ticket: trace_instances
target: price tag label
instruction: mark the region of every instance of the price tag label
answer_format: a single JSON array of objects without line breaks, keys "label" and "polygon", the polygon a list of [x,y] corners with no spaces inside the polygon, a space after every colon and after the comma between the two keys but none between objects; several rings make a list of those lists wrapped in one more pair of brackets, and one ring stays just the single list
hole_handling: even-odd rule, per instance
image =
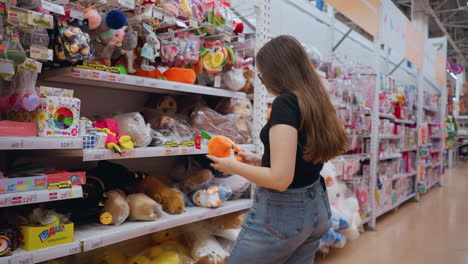
[{"label": "price tag label", "polygon": [[108,150],[101,150],[99,151],[93,150],[93,154],[91,158],[91,160],[103,160],[105,159],[105,155],[107,151]]},{"label": "price tag label", "polygon": [[83,20],[84,18],[84,14],[83,9],[76,7],[72,7],[70,10],[70,15],[68,15],[72,18],[78,19],[79,20]]},{"label": "price tag label", "polygon": [[35,45],[31,45],[30,50],[30,54],[31,58],[38,60],[46,61],[49,60],[53,60],[53,50],[49,49],[46,48],[48,47],[44,47]]},{"label": "price tag label", "polygon": [[221,75],[216,75],[214,81],[214,87],[218,88],[221,87]]},{"label": "price tag label", "polygon": [[135,83],[136,85],[145,86],[145,82],[148,82],[148,80],[144,80],[149,78],[137,77],[135,79]]},{"label": "price tag label", "polygon": [[135,157],[136,151],[135,153],[135,149],[130,149],[132,150],[123,150],[121,154],[122,155],[116,154],[118,158],[131,158]]},{"label": "price tag label", "polygon": [[69,149],[75,147],[74,141],[65,141],[60,143],[60,147],[64,149]]},{"label": "price tag label", "polygon": [[63,200],[65,199],[69,199],[70,197],[70,192],[68,190],[64,189],[62,190],[60,190],[59,197],[59,199]]},{"label": "price tag label", "polygon": [[163,18],[163,9],[159,8],[154,6],[152,11],[153,15],[154,18],[162,20]]},{"label": "price tag label", "polygon": [[22,199],[22,203],[24,204],[35,203],[37,200],[37,195],[34,193],[30,194],[27,194],[23,195]]},{"label": "price tag label", "polygon": [[42,6],[42,8],[51,12],[56,13],[61,15],[65,15],[65,10],[63,6],[50,2],[45,0],[41,0]]},{"label": "price tag label", "polygon": [[14,69],[14,62],[10,60],[6,60],[0,59],[0,73],[7,74],[9,75],[14,74],[15,70]]},{"label": "price tag label", "polygon": [[198,20],[194,18],[190,18],[189,22],[189,26],[193,28],[198,28]]},{"label": "price tag label", "polygon": [[50,2],[61,5],[68,5],[70,1],[68,0],[49,0]]},{"label": "price tag label", "polygon": [[175,24],[175,18],[172,14],[168,13],[167,12],[164,16],[163,21],[164,22],[170,25],[171,25]]},{"label": "price tag label", "polygon": [[118,2],[120,6],[121,7],[125,9],[131,9],[131,10],[135,9],[135,1],[133,0],[118,0]]},{"label": "price tag label", "polygon": [[9,7],[8,10],[8,15],[7,17],[10,22],[14,22],[18,23],[27,24],[28,20],[27,18],[28,14],[29,13],[25,10],[20,9],[12,7]]},{"label": "price tag label", "polygon": [[175,141],[171,141],[173,142],[166,142],[164,146],[165,146],[164,154],[167,155],[173,155],[177,154],[177,152],[179,148],[179,142]]},{"label": "price tag label", "polygon": [[188,26],[183,22],[177,19],[176,21],[176,25],[182,28],[187,28]]},{"label": "price tag label", "polygon": [[195,141],[183,141],[180,148],[182,154],[188,154],[194,151],[195,147]]},{"label": "price tag label", "polygon": [[27,254],[21,254],[20,256],[14,257],[8,261],[8,264],[33,264],[34,262],[33,255],[31,254],[25,253]]},{"label": "price tag label", "polygon": [[99,239],[95,239],[90,242],[90,250],[98,248],[103,247],[104,244],[101,238],[97,238]]},{"label": "price tag label", "polygon": [[71,255],[76,254],[81,252],[81,247],[79,246],[74,246],[76,247],[69,248],[69,255]]},{"label": "price tag label", "polygon": [[52,15],[44,14],[37,12],[29,10],[28,13],[28,24],[31,25],[44,28],[51,29],[54,27],[54,22],[53,17]]},{"label": "price tag label", "polygon": [[24,141],[20,139],[17,140],[19,141],[12,142],[10,145],[11,149],[23,149],[24,147]]}]

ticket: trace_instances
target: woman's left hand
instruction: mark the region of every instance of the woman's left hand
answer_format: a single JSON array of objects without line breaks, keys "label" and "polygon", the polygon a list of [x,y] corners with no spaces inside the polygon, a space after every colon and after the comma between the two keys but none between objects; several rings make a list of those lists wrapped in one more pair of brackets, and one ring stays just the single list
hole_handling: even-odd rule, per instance
[{"label": "woman's left hand", "polygon": [[235,169],[237,165],[239,162],[236,158],[235,156],[234,149],[231,149],[230,154],[230,156],[225,158],[219,158],[209,155],[207,155],[207,159],[208,158],[214,162],[214,163],[210,164],[213,168],[223,173],[224,174],[235,174]]}]

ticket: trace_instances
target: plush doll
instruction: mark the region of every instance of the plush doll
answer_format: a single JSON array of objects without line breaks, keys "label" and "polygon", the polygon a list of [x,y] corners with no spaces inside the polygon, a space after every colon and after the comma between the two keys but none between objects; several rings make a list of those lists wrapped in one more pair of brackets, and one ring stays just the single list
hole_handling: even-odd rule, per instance
[{"label": "plush doll", "polygon": [[142,63],[140,67],[143,70],[147,71],[151,71],[155,69],[155,67],[150,65],[149,66],[150,62],[154,63],[156,58],[160,56],[161,43],[160,42],[155,33],[147,27],[144,28],[147,30],[146,43],[144,44],[140,55],[143,59]]},{"label": "plush doll", "polygon": [[165,185],[162,181],[157,178],[155,172],[152,175],[145,178],[139,185],[139,189],[157,202],[161,204],[164,210],[165,211],[171,214],[179,214],[183,213],[185,208],[183,196],[181,192]]},{"label": "plush doll", "polygon": [[220,229],[237,229],[242,228],[242,225],[245,219],[246,219],[247,213],[242,211],[232,213],[224,215],[223,215],[213,218],[207,220],[210,224]]},{"label": "plush doll", "polygon": [[[207,146],[209,155],[221,158],[229,157],[232,149],[235,152],[242,152],[243,150],[229,138],[224,136],[214,136],[212,137],[209,135],[204,131],[202,131],[201,134],[204,138],[209,140]],[[235,155],[237,160],[238,160],[242,162],[243,158],[239,155]]]},{"label": "plush doll", "polygon": [[203,264],[223,264],[227,261],[229,254],[224,250],[216,239],[211,233],[211,232],[204,227],[202,223],[195,223],[182,227],[182,233],[188,247],[191,255],[194,260],[198,263]]},{"label": "plush doll", "polygon": [[112,119],[117,121],[120,125],[119,129],[119,133],[125,134],[129,136],[135,144],[136,147],[144,147],[148,146],[151,142],[152,138],[150,133],[151,133],[149,124],[146,124],[144,118],[140,113],[136,112],[131,112],[133,113],[120,114],[113,117]]},{"label": "plush doll", "polygon": [[135,48],[136,48],[138,44],[137,37],[137,31],[133,30],[131,26],[127,26],[124,30],[125,36],[122,42],[122,46],[121,47],[120,52],[125,55],[126,60],[126,64],[128,73],[135,73],[134,62],[136,56],[135,52]]},{"label": "plush doll", "polygon": [[176,113],[177,113],[177,109],[178,105],[174,97],[170,96],[163,96],[161,97],[157,97],[155,105],[155,110],[159,113],[163,114],[164,115],[172,115]]},{"label": "plush doll", "polygon": [[107,134],[106,144],[106,148],[113,150],[121,155],[121,149],[132,149],[136,146],[131,140],[130,136],[123,134],[119,134],[119,123],[112,119],[105,119],[97,121],[93,124],[94,127]]},{"label": "plush doll", "polygon": [[113,264],[127,264],[128,262],[127,258],[121,251],[106,248],[99,250],[93,254],[92,260],[92,264],[106,264],[104,263]]},{"label": "plush doll", "polygon": [[218,177],[214,178],[211,182],[213,184],[227,186],[231,187],[232,193],[231,199],[238,199],[248,190],[251,185],[250,181],[241,176],[237,175],[230,175],[232,176],[224,177]]},{"label": "plush doll", "polygon": [[183,181],[176,184],[177,188],[180,189],[183,193],[188,194],[193,192],[197,190],[212,180],[214,176],[212,172],[208,169],[203,169],[196,172],[187,178],[183,180]]},{"label": "plush doll", "polygon": [[136,194],[132,194],[127,197],[127,201],[130,208],[130,219],[134,220],[149,221],[157,220],[162,216],[163,212],[161,205],[146,195],[142,193],[138,193]]},{"label": "plush doll", "polygon": [[331,224],[329,230],[324,234],[320,240],[320,244],[319,249],[322,253],[327,254],[330,247],[337,248],[343,248],[347,241],[346,237],[342,234],[340,232],[345,229],[349,228],[349,224],[344,218],[339,211],[332,207],[331,210],[331,217],[330,222]]},{"label": "plush doll", "polygon": [[232,194],[232,189],[228,186],[209,184],[202,187],[190,195],[192,202],[196,205],[201,207],[212,208],[216,208],[226,201],[230,198]]},{"label": "plush doll", "polygon": [[195,72],[191,69],[173,67],[163,73],[163,75],[167,80],[171,81],[184,83],[189,84],[194,84],[196,80],[196,76]]},{"label": "plush doll", "polygon": [[128,217],[130,213],[130,208],[126,200],[126,197],[124,192],[118,189],[106,192],[107,199],[104,205],[104,212],[110,213],[112,217],[112,220],[110,224],[119,225],[123,223]]}]

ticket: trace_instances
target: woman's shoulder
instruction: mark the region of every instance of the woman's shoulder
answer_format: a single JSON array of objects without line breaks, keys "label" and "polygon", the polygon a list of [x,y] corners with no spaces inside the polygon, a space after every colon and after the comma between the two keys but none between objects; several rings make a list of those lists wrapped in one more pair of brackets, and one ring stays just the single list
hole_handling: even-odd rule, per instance
[{"label": "woman's shoulder", "polygon": [[296,106],[298,103],[297,96],[292,93],[286,92],[276,97],[274,101],[273,102],[273,106],[278,105],[283,105]]}]

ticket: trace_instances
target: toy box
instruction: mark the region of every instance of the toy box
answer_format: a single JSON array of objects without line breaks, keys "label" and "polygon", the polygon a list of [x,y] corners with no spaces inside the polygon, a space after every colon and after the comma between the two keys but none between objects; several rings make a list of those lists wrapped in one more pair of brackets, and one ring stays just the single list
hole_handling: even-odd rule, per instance
[{"label": "toy box", "polygon": [[57,88],[50,87],[44,86],[39,86],[41,87],[37,88],[37,91],[40,97],[54,96],[65,97],[73,97],[74,95],[74,91],[69,89]]},{"label": "toy box", "polygon": [[37,135],[37,132],[36,123],[30,122],[17,122],[5,121],[1,121],[0,124],[0,136],[19,136],[26,137],[30,136],[32,137]]},{"label": "toy box", "polygon": [[76,137],[79,133],[79,118],[81,101],[77,98],[69,97],[48,96],[41,99],[41,104],[39,108],[38,129],[38,135],[41,136]]},{"label": "toy box", "polygon": [[80,185],[84,185],[86,182],[86,172],[82,171],[73,172],[61,171],[60,172],[46,173],[48,186],[58,186],[55,184],[59,184],[65,182],[70,182],[72,186]]},{"label": "toy box", "polygon": [[9,193],[21,192],[28,191],[32,191],[46,189],[47,183],[47,176],[43,175],[38,176],[24,177],[14,178],[10,178],[0,179],[0,194]]},{"label": "toy box", "polygon": [[50,247],[73,242],[74,238],[74,224],[70,222],[71,223],[54,226],[21,226],[21,231],[23,238],[21,248],[29,251],[34,250]]}]

